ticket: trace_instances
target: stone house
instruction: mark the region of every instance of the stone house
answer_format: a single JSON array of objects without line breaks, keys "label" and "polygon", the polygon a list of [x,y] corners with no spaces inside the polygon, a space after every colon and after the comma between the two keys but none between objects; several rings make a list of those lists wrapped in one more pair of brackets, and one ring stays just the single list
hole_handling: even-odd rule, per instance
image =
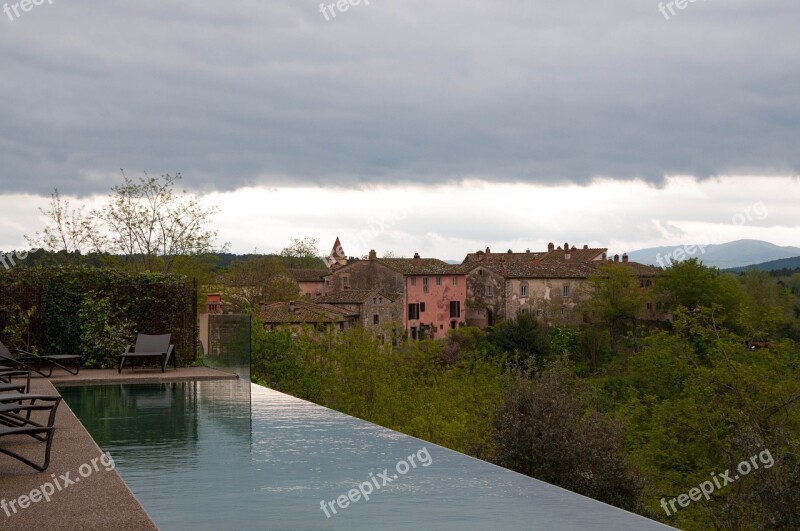
[{"label": "stone house", "polygon": [[381,328],[383,325],[402,322],[403,311],[402,296],[398,294],[389,294],[376,290],[354,290],[346,290],[334,292],[328,295],[315,299],[315,303],[329,305],[359,314],[359,324],[365,328]]},{"label": "stone house", "polygon": [[321,331],[344,330],[356,326],[359,317],[358,313],[342,308],[330,305],[313,303],[306,301],[293,301],[289,302],[263,303],[260,306],[259,317],[266,330],[272,330],[283,327],[288,327],[297,331],[306,326],[312,326]]},{"label": "stone house", "polygon": [[[468,254],[463,263],[467,273],[468,306],[467,323],[479,327],[490,326],[499,320],[512,318],[520,312],[532,312],[547,322],[575,323],[583,320],[584,316],[576,313],[576,306],[589,295],[586,282],[608,259],[607,249],[585,246],[577,248],[566,243],[561,248],[549,243],[547,252],[536,252],[514,253],[511,249],[506,253],[492,253],[490,249]],[[626,254],[621,258],[617,255],[613,260],[634,270],[643,289],[653,286],[658,269],[629,261]],[[650,301],[645,312],[648,318],[658,319],[657,310]]]}]

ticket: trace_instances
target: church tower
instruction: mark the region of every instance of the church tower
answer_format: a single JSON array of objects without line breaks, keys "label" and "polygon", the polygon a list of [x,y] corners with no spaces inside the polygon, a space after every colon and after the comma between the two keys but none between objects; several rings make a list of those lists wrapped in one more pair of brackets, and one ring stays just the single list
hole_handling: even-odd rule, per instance
[{"label": "church tower", "polygon": [[348,264],[347,256],[343,249],[338,235],[331,251],[331,253],[328,258],[329,268],[332,269],[344,266]]}]

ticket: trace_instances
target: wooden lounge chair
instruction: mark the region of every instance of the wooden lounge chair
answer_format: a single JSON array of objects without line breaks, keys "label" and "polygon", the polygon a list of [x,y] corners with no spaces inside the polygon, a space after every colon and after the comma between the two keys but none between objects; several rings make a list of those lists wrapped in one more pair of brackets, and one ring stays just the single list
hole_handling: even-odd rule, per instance
[{"label": "wooden lounge chair", "polygon": [[[50,377],[55,366],[63,369],[74,376],[79,373],[83,357],[80,355],[54,355],[48,356],[42,355],[38,355],[18,349],[15,351],[24,355],[16,357],[11,354],[7,347],[0,342],[0,364],[7,362],[35,372],[45,377]],[[75,370],[70,370],[65,364],[72,364],[75,363]],[[47,374],[42,371],[42,365],[46,364],[48,369]],[[30,366],[35,364],[38,368]]]},{"label": "wooden lounge chair", "polygon": [[[61,397],[34,395],[5,394],[0,396],[0,453],[13,457],[40,472],[44,472],[49,467],[51,448],[55,430],[54,424],[57,408],[61,401]],[[8,435],[28,435],[41,442],[45,443],[45,453],[43,465],[38,464],[8,448],[12,443],[3,442],[2,438]],[[46,424],[39,423],[31,419],[32,411],[49,411],[48,419]],[[26,412],[24,416],[20,413]]]},{"label": "wooden lounge chair", "polygon": [[174,345],[170,344],[171,334],[155,335],[138,334],[136,342],[133,348],[129,345],[124,353],[119,356],[119,360],[118,373],[121,373],[126,360],[130,360],[131,369],[134,367],[134,360],[149,361],[155,360],[160,362],[162,373],[164,372],[169,361],[170,357],[172,357],[174,369],[177,369],[177,360],[173,354],[174,349]]}]

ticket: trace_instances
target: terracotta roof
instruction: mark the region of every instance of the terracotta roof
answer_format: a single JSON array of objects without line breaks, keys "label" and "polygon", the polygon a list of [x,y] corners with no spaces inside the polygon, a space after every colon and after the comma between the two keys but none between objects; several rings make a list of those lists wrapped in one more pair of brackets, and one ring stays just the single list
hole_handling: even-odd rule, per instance
[{"label": "terracotta roof", "polygon": [[636,276],[656,276],[659,270],[653,267],[634,262],[618,262],[597,260],[587,261],[552,258],[551,259],[533,260],[526,262],[503,262],[492,260],[479,262],[470,264],[470,270],[481,267],[499,274],[506,278],[586,278],[598,272],[600,267],[607,263],[613,263],[630,268]]},{"label": "terracotta roof", "polygon": [[[569,261],[575,261],[590,262],[596,260],[595,259],[608,251],[606,248],[591,248],[587,249],[574,247],[569,250],[570,257]],[[557,249],[553,251],[545,253],[542,258],[543,261],[567,261],[566,256],[567,253],[562,249]],[[602,260],[597,260],[595,261],[602,262]]]},{"label": "terracotta roof", "polygon": [[439,259],[427,258],[384,258],[373,260],[377,263],[380,263],[405,275],[454,275],[465,274],[466,270],[462,265],[458,265],[450,264]]},{"label": "terracotta roof", "polygon": [[525,263],[493,264],[487,267],[507,278],[587,278],[598,271],[598,267],[591,263],[578,261],[565,261],[543,261],[536,263]]},{"label": "terracotta roof", "polygon": [[[262,308],[259,314],[261,318],[262,322],[269,324],[301,324],[334,323],[345,322],[352,313],[330,305],[310,303],[303,301],[295,301],[293,302],[281,302],[269,304]],[[292,306],[294,311],[290,311]]]},{"label": "terracotta roof", "polygon": [[[566,261],[566,252],[560,247],[553,251],[531,252],[518,253],[510,252],[489,252],[479,251],[475,253],[469,253],[462,263],[471,265],[480,262],[504,263],[519,262],[528,263],[533,260],[543,260]],[[570,250],[570,260],[586,262],[593,261],[598,257],[607,252],[606,248],[580,248],[572,247]]]},{"label": "terracotta roof", "polygon": [[389,294],[376,290],[341,290],[313,300],[316,303],[341,304],[361,304],[370,298],[379,297],[383,297],[394,302],[397,298],[397,294]]},{"label": "terracotta roof", "polygon": [[500,262],[521,261],[531,260],[535,258],[539,258],[548,253],[544,252],[540,252],[508,253],[491,253],[487,255],[484,251],[479,251],[475,253],[469,253],[467,255],[462,263],[465,264],[481,261],[496,261]]},{"label": "terracotta roof", "polygon": [[325,276],[329,274],[329,271],[325,269],[293,269],[289,271],[294,277],[297,282],[323,282]]},{"label": "terracotta roof", "polygon": [[656,276],[660,271],[660,269],[655,267],[635,262],[611,262],[629,268],[638,276]]}]

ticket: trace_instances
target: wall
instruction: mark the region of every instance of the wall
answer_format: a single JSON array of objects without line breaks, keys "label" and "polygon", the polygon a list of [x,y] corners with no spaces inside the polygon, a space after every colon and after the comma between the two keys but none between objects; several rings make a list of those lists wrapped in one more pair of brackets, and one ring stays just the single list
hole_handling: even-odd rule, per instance
[{"label": "wall", "polygon": [[[412,338],[412,328],[418,328],[422,325],[431,325],[431,329],[426,334],[426,339],[445,337],[449,329],[466,321],[467,316],[466,299],[467,288],[466,275],[455,275],[458,285],[453,285],[454,275],[442,275],[442,285],[436,285],[436,276],[428,276],[429,282],[429,293],[424,292],[424,275],[406,277],[406,297],[404,309],[404,326]],[[408,313],[408,304],[425,303],[425,312],[421,312],[418,320],[410,320]],[[450,301],[460,301],[460,316],[456,318],[450,318]],[[416,286],[412,280],[416,278]]]}]

